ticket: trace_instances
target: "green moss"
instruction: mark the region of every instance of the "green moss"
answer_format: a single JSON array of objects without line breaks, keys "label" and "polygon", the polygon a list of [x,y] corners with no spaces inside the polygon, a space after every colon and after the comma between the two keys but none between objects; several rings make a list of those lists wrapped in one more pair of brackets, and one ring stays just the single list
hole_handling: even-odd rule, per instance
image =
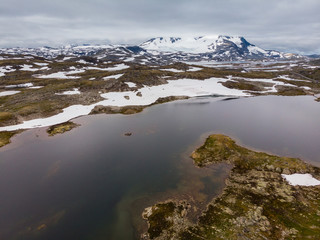
[{"label": "green moss", "polygon": [[10,142],[11,137],[12,137],[17,134],[21,132],[22,131],[2,131],[4,132],[0,132],[0,147],[2,147],[10,143],[11,141]]},{"label": "green moss", "polygon": [[152,207],[152,214],[148,217],[149,227],[148,232],[151,239],[153,239],[159,236],[165,230],[169,229],[173,224],[172,220],[167,219],[173,216],[176,207],[174,203],[173,202],[169,202],[167,203],[161,203],[156,205]]},{"label": "green moss", "polygon": [[74,128],[78,127],[79,125],[72,122],[67,122],[63,123],[51,126],[47,129],[47,134],[48,132],[49,136],[53,136],[57,134],[62,134],[68,131],[70,131]]},{"label": "green moss", "polygon": [[[192,153],[192,157],[197,166],[202,167],[210,164],[226,162],[234,165],[226,182],[227,184],[221,195],[214,199],[200,217],[198,223],[183,228],[176,222],[169,228],[173,231],[179,231],[179,239],[187,240],[198,239],[228,239],[232,240],[245,239],[267,239],[271,240],[286,239],[317,239],[320,234],[320,187],[294,187],[290,185],[282,178],[281,173],[310,173],[320,180],[320,169],[307,164],[298,158],[280,157],[261,152],[257,152],[240,146],[231,138],[220,134],[216,134],[208,137],[203,145]],[[171,239],[169,234],[161,232],[159,239]]]},{"label": "green moss", "polygon": [[262,169],[267,169],[269,168],[274,169],[279,168],[282,170],[290,167],[291,171],[301,171],[307,169],[307,165],[301,160],[296,158],[280,157],[261,152],[256,152],[240,146],[236,144],[234,140],[229,137],[220,134],[216,134],[210,136],[206,139],[205,144],[192,153],[191,157],[193,158],[196,165],[202,167],[209,164],[222,162],[226,162],[230,163],[235,164],[238,170],[250,170],[258,167]]}]

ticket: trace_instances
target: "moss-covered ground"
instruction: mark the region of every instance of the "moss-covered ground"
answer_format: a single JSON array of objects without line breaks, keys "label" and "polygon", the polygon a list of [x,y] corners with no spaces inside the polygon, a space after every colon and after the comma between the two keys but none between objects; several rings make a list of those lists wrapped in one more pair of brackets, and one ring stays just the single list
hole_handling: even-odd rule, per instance
[{"label": "moss-covered ground", "polygon": [[4,132],[0,132],[0,147],[6,146],[5,145],[10,143],[11,141],[10,142],[11,137],[12,137],[17,134],[21,132],[22,131],[2,131]]},{"label": "moss-covered ground", "polygon": [[[212,200],[200,217],[197,224],[180,225],[179,222],[187,222],[187,218],[183,221],[178,221],[169,226],[156,223],[162,220],[154,221],[149,226],[162,230],[158,237],[154,235],[147,235],[146,239],[182,239],[186,240],[219,239],[250,239],[254,240],[259,239],[319,239],[320,233],[320,187],[291,186],[282,178],[281,174],[300,173],[309,173],[320,180],[320,169],[307,164],[298,158],[280,157],[261,152],[253,151],[238,145],[229,137],[219,134],[215,134],[208,137],[203,145],[191,154],[196,166],[203,167],[212,164],[224,162],[231,164],[233,167],[226,182],[226,186],[221,195]],[[162,217],[159,215],[153,215],[154,211],[149,211],[148,221],[154,217]]]},{"label": "moss-covered ground", "polygon": [[57,134],[62,134],[68,131],[71,131],[72,129],[77,127],[81,125],[72,122],[68,121],[68,122],[63,123],[51,126],[47,129],[47,132],[49,136],[53,136]]}]

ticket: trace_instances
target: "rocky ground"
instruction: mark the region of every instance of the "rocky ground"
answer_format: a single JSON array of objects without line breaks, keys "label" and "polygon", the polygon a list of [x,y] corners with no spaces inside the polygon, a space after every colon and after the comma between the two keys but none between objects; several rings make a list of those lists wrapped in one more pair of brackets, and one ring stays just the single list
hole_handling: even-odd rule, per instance
[{"label": "rocky ground", "polygon": [[148,231],[140,236],[144,239],[256,239],[318,239],[320,235],[320,186],[291,185],[284,178],[284,174],[290,175],[295,173],[310,174],[316,179],[320,179],[320,169],[305,163],[301,159],[275,156],[265,153],[253,151],[238,145],[229,137],[217,134],[209,136],[202,146],[192,153],[192,157],[196,166],[201,168],[213,164],[224,162],[232,165],[233,167],[226,181],[226,186],[221,194],[212,200],[199,218],[197,223],[192,223],[188,217],[188,210],[193,207],[185,201],[175,201],[169,200],[145,209],[142,215],[148,222]]}]

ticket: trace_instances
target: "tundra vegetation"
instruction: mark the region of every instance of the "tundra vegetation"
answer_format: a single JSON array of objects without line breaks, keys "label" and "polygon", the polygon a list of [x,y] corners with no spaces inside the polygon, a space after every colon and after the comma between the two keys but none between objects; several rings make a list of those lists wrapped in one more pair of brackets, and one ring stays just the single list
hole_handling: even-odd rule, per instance
[{"label": "tundra vegetation", "polygon": [[146,208],[142,215],[148,222],[148,231],[142,235],[142,239],[183,239],[188,240],[215,239],[317,239],[320,235],[320,186],[291,186],[280,174],[309,173],[315,178],[320,179],[320,169],[310,165],[297,158],[281,157],[261,152],[257,152],[238,145],[231,137],[215,134],[208,137],[203,145],[194,151],[191,156],[196,166],[202,168],[209,165],[221,163],[227,163],[233,166],[226,181],[226,186],[221,194],[212,200],[203,211],[197,222],[192,222],[188,217],[188,210],[193,207],[184,202],[171,200]]}]

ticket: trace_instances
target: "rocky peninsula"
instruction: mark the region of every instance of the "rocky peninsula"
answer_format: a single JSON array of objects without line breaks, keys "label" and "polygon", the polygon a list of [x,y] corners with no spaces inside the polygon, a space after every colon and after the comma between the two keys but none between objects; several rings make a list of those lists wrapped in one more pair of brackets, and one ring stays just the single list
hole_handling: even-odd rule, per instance
[{"label": "rocky peninsula", "polygon": [[254,151],[238,145],[230,137],[219,134],[209,135],[203,145],[193,152],[191,156],[196,166],[202,168],[209,165],[221,163],[227,163],[233,166],[226,181],[226,186],[221,194],[212,200],[195,223],[188,218],[188,210],[193,207],[185,201],[178,201],[169,200],[146,208],[142,215],[148,223],[148,231],[140,236],[144,239],[182,239],[186,240],[221,239],[318,239],[320,235],[320,180],[320,169],[304,162],[298,158],[282,157]]}]

